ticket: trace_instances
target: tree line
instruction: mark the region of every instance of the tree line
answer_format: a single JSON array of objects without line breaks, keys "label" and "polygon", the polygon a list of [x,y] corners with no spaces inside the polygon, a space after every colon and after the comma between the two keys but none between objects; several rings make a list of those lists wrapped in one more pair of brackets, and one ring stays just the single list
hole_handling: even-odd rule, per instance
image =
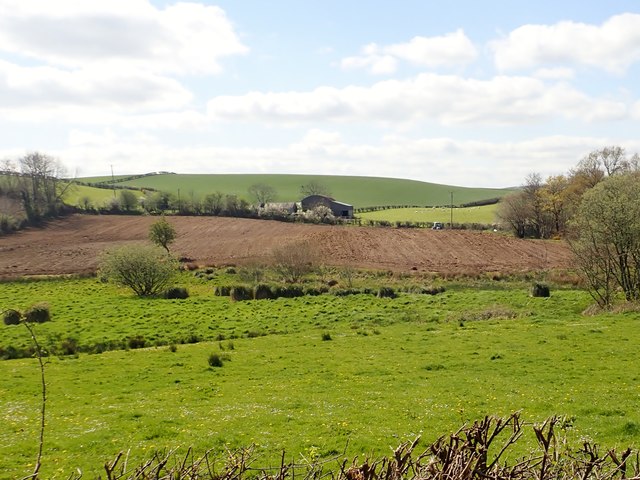
[{"label": "tree line", "polygon": [[544,181],[539,173],[532,173],[527,176],[523,186],[516,192],[503,197],[499,205],[497,216],[518,238],[540,238],[563,237],[567,234],[571,221],[575,216],[586,193],[607,178],[640,171],[640,157],[637,153],[629,156],[621,146],[612,146],[593,151],[580,160],[577,165],[566,174],[551,176]]},{"label": "tree line", "polygon": [[640,300],[640,158],[637,153],[629,157],[623,148],[613,146],[594,151],[585,157],[568,174],[548,178],[546,182],[542,182],[538,174],[529,175],[522,190],[505,198],[500,207],[499,214],[511,227],[517,236],[541,238],[557,235],[566,240],[574,255],[575,266],[582,273],[587,289],[600,308],[606,309],[621,301],[636,306]]},{"label": "tree line", "polygon": [[58,215],[64,208],[62,197],[70,183],[62,181],[64,174],[64,168],[61,162],[53,157],[39,152],[30,152],[19,158],[16,163],[7,159],[0,161],[0,226],[3,231],[12,228],[17,228],[21,222],[36,223],[46,218]]}]

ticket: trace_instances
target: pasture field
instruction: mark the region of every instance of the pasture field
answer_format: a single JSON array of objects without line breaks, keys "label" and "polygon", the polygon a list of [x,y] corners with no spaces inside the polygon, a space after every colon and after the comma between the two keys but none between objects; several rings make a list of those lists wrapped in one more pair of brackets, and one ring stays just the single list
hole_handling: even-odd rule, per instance
[{"label": "pasture field", "polygon": [[[90,201],[90,206],[97,208],[106,206],[114,197],[113,190],[91,187],[83,185],[74,184],[66,191],[63,200],[66,204],[77,206],[83,206],[83,199],[86,198]],[[115,198],[119,198],[120,190],[116,190]],[[142,196],[141,192],[134,190],[133,192],[138,196]]]},{"label": "pasture field", "polygon": [[[374,220],[378,221],[385,220],[391,222],[441,222],[449,225],[451,218],[451,209],[444,207],[435,207],[431,208],[406,208],[379,210],[371,212],[359,213],[356,216],[364,220]],[[475,223],[489,225],[496,222],[496,216],[497,204],[492,205],[453,209],[453,220],[454,224],[468,224]]]},{"label": "pasture field", "polygon": [[[277,196],[275,200],[281,202],[301,200],[300,187],[313,181],[326,186],[335,199],[359,207],[383,205],[450,205],[450,192],[454,192],[454,204],[459,205],[469,202],[504,196],[512,190],[506,189],[472,188],[436,184],[411,180],[373,177],[335,176],[319,175],[241,174],[159,174],[118,183],[118,185],[153,188],[177,195],[178,191],[185,198],[191,195],[197,198],[218,191],[224,194],[235,194],[252,202],[247,190],[251,185],[261,183],[271,186],[276,190]],[[80,179],[87,182],[104,181],[105,177]]]},{"label": "pasture field", "polygon": [[[255,466],[278,465],[283,448],[289,461],[314,456],[386,454],[401,442],[422,435],[423,444],[487,414],[505,415],[520,410],[527,421],[540,421],[553,414],[573,416],[572,440],[589,437],[603,446],[637,445],[640,440],[640,371],[635,361],[640,336],[637,314],[611,314],[589,317],[580,314],[591,302],[585,291],[555,287],[549,299],[529,297],[529,282],[481,280],[443,283],[447,291],[437,295],[400,294],[395,300],[362,294],[342,297],[331,295],[287,299],[235,302],[212,295],[212,285],[233,280],[236,276],[216,271],[209,280],[184,272],[179,283],[188,286],[191,296],[184,300],[143,299],[94,278],[0,283],[0,307],[24,308],[36,301],[49,302],[53,321],[35,326],[42,344],[54,345],[70,336],[81,346],[142,336],[150,347],[49,358],[46,368],[48,386],[47,421],[42,478],[65,478],[78,467],[91,479],[103,472],[102,465],[121,451],[130,449],[130,462],[138,462],[157,449],[194,447],[199,452],[212,448],[216,451],[255,444],[259,457]],[[18,478],[29,473],[36,456],[39,415],[39,372],[35,359],[0,361],[0,478]],[[356,277],[354,286],[383,284],[397,287],[420,280],[369,274]],[[1,325],[3,345],[28,345],[26,328]],[[225,361],[221,368],[210,367],[206,359],[215,352]],[[180,344],[197,336],[200,343]],[[176,343],[175,351],[167,346],[163,343]]]}]

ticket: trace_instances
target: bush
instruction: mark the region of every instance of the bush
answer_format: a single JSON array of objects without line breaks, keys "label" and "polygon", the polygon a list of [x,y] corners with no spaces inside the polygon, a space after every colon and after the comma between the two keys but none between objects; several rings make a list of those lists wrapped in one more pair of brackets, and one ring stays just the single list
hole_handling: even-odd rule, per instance
[{"label": "bush", "polygon": [[239,285],[231,288],[230,292],[230,296],[232,301],[241,301],[248,300],[252,299],[252,294],[253,292],[246,287],[241,285]]},{"label": "bush", "polygon": [[26,322],[38,323],[42,323],[46,322],[50,320],[50,314],[49,307],[46,303],[42,303],[31,306],[25,313],[24,316]]},{"label": "bush", "polygon": [[170,287],[163,293],[163,297],[167,299],[185,299],[189,297],[189,294],[187,289],[183,287]]},{"label": "bush", "polygon": [[331,341],[332,339],[331,335],[328,333],[323,333],[321,339],[322,337],[322,341]]},{"label": "bush", "polygon": [[209,355],[208,359],[208,363],[210,367],[222,367],[223,365],[223,361],[222,357],[218,354],[217,353],[213,353]]},{"label": "bush", "polygon": [[7,325],[15,325],[19,324],[22,317],[22,315],[19,311],[11,309],[4,311],[3,316],[4,324]]},{"label": "bush", "polygon": [[396,298],[396,294],[393,288],[389,287],[380,287],[378,291],[377,296],[379,298]]},{"label": "bush", "polygon": [[102,256],[100,264],[100,275],[105,278],[117,284],[130,288],[139,296],[150,296],[155,295],[165,289],[177,271],[177,262],[158,247],[132,244],[108,251]]},{"label": "bush", "polygon": [[550,290],[548,285],[543,284],[539,283],[535,283],[532,288],[531,292],[531,296],[534,297],[550,297]]}]

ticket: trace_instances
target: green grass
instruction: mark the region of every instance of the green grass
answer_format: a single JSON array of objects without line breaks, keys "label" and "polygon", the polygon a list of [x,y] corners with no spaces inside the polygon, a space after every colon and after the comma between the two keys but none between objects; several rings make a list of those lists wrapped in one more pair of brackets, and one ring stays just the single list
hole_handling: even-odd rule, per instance
[{"label": "green grass", "polygon": [[[232,303],[211,293],[211,284],[185,273],[181,283],[188,285],[192,296],[186,300],[136,299],[126,291],[91,279],[1,283],[0,308],[24,308],[38,300],[50,302],[53,322],[37,325],[37,334],[45,345],[69,334],[82,343],[140,335],[153,341],[175,339],[193,333],[209,339],[224,335],[228,339],[178,346],[174,353],[166,346],[48,359],[48,409],[43,478],[66,478],[78,466],[88,479],[100,475],[103,462],[131,448],[131,462],[139,461],[156,449],[194,446],[199,452],[257,444],[257,466],[278,464],[281,450],[286,448],[288,461],[316,450],[323,457],[343,452],[348,442],[347,455],[384,454],[402,441],[423,435],[423,444],[486,414],[504,415],[520,409],[526,421],[538,421],[557,413],[576,417],[572,438],[590,437],[603,446],[639,444],[640,434],[637,401],[640,395],[640,373],[634,360],[640,338],[636,313],[585,317],[580,313],[591,302],[583,290],[553,289],[550,299],[530,298],[527,283],[480,281],[447,285],[447,292],[434,296],[402,294],[394,300],[362,295],[343,297],[327,296]],[[0,470],[7,479],[29,474],[36,455],[38,428],[39,374],[35,359],[0,361]],[[0,325],[2,343],[28,344],[26,328]],[[223,367],[209,367],[208,360],[213,352],[223,359]],[[370,276],[356,282],[395,282],[390,278]],[[332,341],[322,340],[328,332]]]},{"label": "green grass", "polygon": [[[165,174],[151,176],[120,183],[118,185],[152,188],[177,194],[178,190],[185,197],[192,194],[196,197],[202,197],[207,194],[219,191],[225,194],[235,194],[250,201],[247,191],[250,186],[257,183],[262,183],[272,186],[277,191],[278,197],[275,201],[297,201],[301,200],[300,187],[313,180],[328,187],[335,199],[359,207],[382,205],[450,205],[450,192],[454,192],[454,204],[458,205],[469,202],[504,196],[511,191],[506,189],[469,188],[436,184],[410,180],[368,177],[305,175],[247,174]],[[91,182],[105,179],[105,176],[80,180]]]},{"label": "green grass", "polygon": [[[113,190],[92,187],[74,184],[66,191],[62,201],[69,205],[83,206],[83,199],[86,198],[90,200],[90,206],[97,208],[106,206],[114,197]],[[134,193],[138,196],[142,196],[141,191],[134,190]],[[115,198],[119,198],[120,190],[116,190]]]},{"label": "green grass", "polygon": [[[367,220],[385,220],[391,222],[401,221],[404,222],[441,222],[447,224],[451,222],[451,208],[400,208],[361,213],[357,214],[358,217]],[[453,209],[453,223],[470,223],[491,224],[496,222],[496,216],[497,204],[493,205]]]}]

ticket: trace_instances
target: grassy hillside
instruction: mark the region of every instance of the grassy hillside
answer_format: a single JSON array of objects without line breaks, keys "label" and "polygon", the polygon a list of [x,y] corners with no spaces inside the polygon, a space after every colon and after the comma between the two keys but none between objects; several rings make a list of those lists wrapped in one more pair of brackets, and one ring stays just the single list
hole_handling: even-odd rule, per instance
[{"label": "grassy hillside", "polygon": [[[301,175],[251,174],[161,174],[118,183],[120,185],[153,188],[177,194],[179,189],[182,196],[193,195],[197,197],[217,191],[227,194],[235,194],[250,200],[247,190],[252,184],[263,183],[272,187],[277,191],[278,197],[275,201],[297,201],[301,198],[300,187],[312,181],[325,185],[335,199],[360,207],[380,205],[450,205],[452,191],[454,195],[454,204],[458,205],[469,202],[504,196],[511,190],[502,189],[470,188],[435,184],[411,180],[371,177]],[[106,177],[85,178],[83,181],[104,181]]]}]

